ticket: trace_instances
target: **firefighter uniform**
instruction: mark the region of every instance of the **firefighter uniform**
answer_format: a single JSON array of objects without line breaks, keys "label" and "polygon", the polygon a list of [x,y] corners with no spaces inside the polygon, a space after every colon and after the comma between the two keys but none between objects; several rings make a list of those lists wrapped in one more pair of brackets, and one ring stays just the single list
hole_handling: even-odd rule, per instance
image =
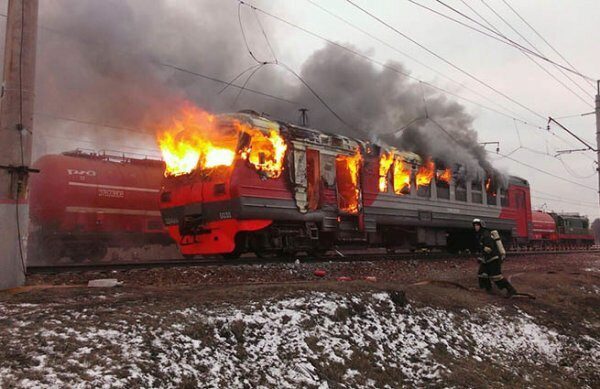
[{"label": "firefighter uniform", "polygon": [[484,227],[479,219],[474,219],[473,224],[479,224],[480,228],[476,235],[480,257],[478,259],[480,263],[478,273],[479,287],[489,292],[492,290],[492,280],[496,284],[499,289],[506,289],[509,297],[515,294],[516,290],[503,276],[501,268],[503,257],[494,238],[492,236],[492,232],[488,229]]}]

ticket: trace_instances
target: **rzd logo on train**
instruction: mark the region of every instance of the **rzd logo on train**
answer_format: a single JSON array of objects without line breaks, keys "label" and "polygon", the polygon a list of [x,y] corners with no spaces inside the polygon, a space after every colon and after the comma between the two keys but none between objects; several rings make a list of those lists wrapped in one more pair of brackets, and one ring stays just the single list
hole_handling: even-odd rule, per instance
[{"label": "rzd logo on train", "polygon": [[72,175],[85,176],[92,177],[96,176],[96,171],[92,170],[85,170],[71,169],[67,169],[67,171],[68,175]]}]

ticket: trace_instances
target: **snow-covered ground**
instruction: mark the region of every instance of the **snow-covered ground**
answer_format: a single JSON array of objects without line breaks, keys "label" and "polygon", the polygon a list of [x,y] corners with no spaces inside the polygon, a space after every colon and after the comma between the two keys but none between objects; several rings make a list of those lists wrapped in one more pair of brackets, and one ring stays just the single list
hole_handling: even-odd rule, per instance
[{"label": "snow-covered ground", "polygon": [[449,311],[444,309],[396,304],[387,292],[366,292],[351,294],[328,292],[305,292],[287,298],[264,300],[237,305],[218,304],[205,307],[195,306],[183,309],[149,311],[116,306],[101,308],[102,297],[96,297],[99,309],[90,306],[59,309],[52,305],[18,304],[0,303],[0,323],[11,328],[0,352],[0,387],[180,387],[273,387],[286,388],[309,387],[383,387],[440,385],[454,369],[487,364],[521,375],[523,366],[543,366],[549,369],[559,369],[565,374],[577,375],[580,369],[589,369],[600,360],[600,341],[589,336],[571,337],[536,323],[535,318],[519,310],[491,306],[482,309]]}]

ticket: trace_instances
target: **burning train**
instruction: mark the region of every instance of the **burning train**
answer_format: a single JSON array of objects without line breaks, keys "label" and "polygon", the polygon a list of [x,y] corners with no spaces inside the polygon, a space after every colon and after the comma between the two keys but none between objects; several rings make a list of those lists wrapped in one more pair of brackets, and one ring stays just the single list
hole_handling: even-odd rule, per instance
[{"label": "burning train", "polygon": [[[299,252],[320,253],[335,245],[350,245],[366,247],[386,247],[389,251],[422,247],[461,250],[470,248],[472,243],[471,220],[479,216],[514,246],[525,246],[534,241],[534,218],[531,207],[529,183],[521,178],[511,176],[503,186],[494,172],[476,179],[466,179],[454,172],[453,168],[411,153],[384,147],[358,139],[324,132],[267,118],[251,111],[241,111],[234,114],[212,115],[199,111],[190,110],[159,136],[159,142],[166,164],[165,178],[160,196],[160,206],[163,222],[184,256],[217,254],[233,258],[250,251],[261,257],[276,256]],[[587,244],[587,236],[574,234],[575,244]]]},{"label": "burning train", "polygon": [[74,151],[56,155],[45,155],[33,164],[41,172],[30,177],[30,225],[29,244],[30,252],[28,265],[33,266],[55,262],[62,258],[67,258],[73,261],[98,260],[105,256],[109,247],[127,248],[152,244],[168,245],[173,243],[162,222],[159,210],[159,192],[165,167],[161,160],[128,156],[105,152],[100,153],[80,151]]},{"label": "burning train", "polygon": [[112,153],[76,151],[42,157],[33,165],[42,172],[31,177],[30,194],[29,266],[44,265],[66,258],[76,261],[102,259],[110,247],[124,248],[177,243],[183,256],[220,255],[232,258],[249,251],[261,256],[276,256],[303,251],[318,255],[334,245],[375,246],[392,250],[437,247],[457,251],[471,246],[471,221],[474,216],[484,218],[492,228],[498,229],[509,246],[539,248],[589,247],[594,243],[587,218],[574,214],[561,214],[532,211],[528,182],[513,176],[500,186],[493,174],[476,180],[463,178],[451,168],[411,153],[383,147],[360,140],[273,120],[249,111],[226,115],[212,115],[192,109],[159,136],[164,161]]}]

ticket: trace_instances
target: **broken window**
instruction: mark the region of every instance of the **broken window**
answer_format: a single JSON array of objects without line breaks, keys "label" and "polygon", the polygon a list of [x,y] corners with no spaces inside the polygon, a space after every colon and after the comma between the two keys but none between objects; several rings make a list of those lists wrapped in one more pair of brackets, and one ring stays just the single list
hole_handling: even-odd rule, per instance
[{"label": "broken window", "polygon": [[442,169],[438,168],[436,171],[436,181],[437,197],[440,199],[450,199],[450,182],[452,178],[452,173],[450,169]]},{"label": "broken window", "polygon": [[421,165],[418,170],[416,176],[417,195],[420,197],[431,197],[431,182],[435,174],[435,164],[431,161],[427,161]]},{"label": "broken window", "polygon": [[456,181],[455,192],[455,197],[456,201],[460,201],[465,202],[467,201],[467,193],[466,182],[461,179]]},{"label": "broken window", "polygon": [[471,184],[471,202],[479,204],[483,203],[482,186],[482,182],[479,180],[473,180]]}]

